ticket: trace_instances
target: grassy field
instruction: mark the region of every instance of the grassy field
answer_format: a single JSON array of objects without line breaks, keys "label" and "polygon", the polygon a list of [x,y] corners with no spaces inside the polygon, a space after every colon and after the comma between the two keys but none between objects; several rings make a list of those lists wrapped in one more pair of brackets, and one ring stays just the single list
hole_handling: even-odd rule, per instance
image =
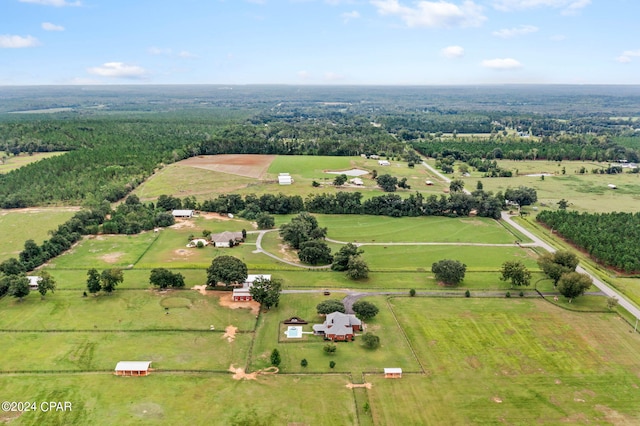
[{"label": "grassy field", "polygon": [[[151,290],[116,290],[113,294],[83,297],[78,292],[58,291],[41,299],[40,294],[34,291],[21,302],[11,298],[0,299],[0,329],[7,330],[150,330],[177,329],[208,330],[213,324],[219,331],[232,324],[242,330],[253,330],[255,323],[255,316],[245,309],[231,309],[220,305],[218,296],[205,296],[194,290],[173,290],[162,292]],[[168,316],[164,309],[169,306]]]},{"label": "grassy field", "polygon": [[[348,425],[357,423],[353,392],[344,386],[350,379],[344,375],[306,376],[261,376],[255,381],[234,381],[229,374],[179,375],[155,374],[142,378],[115,377],[107,373],[95,375],[42,375],[0,376],[0,386],[5,396],[17,401],[72,401],[73,410],[65,412],[26,412],[11,422],[12,425],[75,424],[107,425],[122,424],[170,424],[215,425],[246,424],[258,417],[268,424]],[[7,419],[14,413],[0,413]]]},{"label": "grassy field", "polygon": [[18,257],[19,252],[23,250],[25,241],[32,238],[36,243],[40,244],[45,240],[49,238],[48,232],[72,217],[74,213],[73,209],[67,208],[38,208],[36,209],[6,210],[0,210],[0,231],[2,235],[0,239],[0,262],[12,257]]},{"label": "grassy field", "polygon": [[628,334],[628,325],[612,314],[578,314],[559,309],[540,301],[506,299],[449,299],[443,300],[398,298],[391,301],[391,305],[427,372],[427,376],[409,375],[401,380],[384,380],[376,376],[366,376],[374,384],[369,393],[373,416],[377,424],[535,424],[574,424],[595,423],[634,424],[640,421],[640,409],[636,402],[638,398],[640,362],[636,354],[640,348],[640,338]]},{"label": "grassy field", "polygon": [[328,227],[328,237],[341,241],[365,243],[370,242],[458,242],[481,243],[495,243],[506,244],[514,242],[515,236],[509,232],[497,222],[491,219],[479,218],[415,217],[393,218],[381,216],[357,215],[315,215],[321,227]]},{"label": "grassy field", "polygon": [[29,164],[48,158],[64,154],[66,152],[47,152],[45,153],[34,153],[31,155],[27,155],[25,154],[17,156],[9,156],[4,162],[0,163],[0,174],[4,174]]},{"label": "grassy field", "polygon": [[[592,174],[591,169],[608,167],[609,163],[570,161],[557,162],[541,161],[521,161],[499,160],[499,166],[514,172],[518,171],[519,175],[511,178],[482,178],[482,172],[471,172],[471,177],[463,178],[466,188],[473,190],[478,180],[482,182],[484,190],[497,191],[503,191],[509,187],[527,186],[536,189],[538,197],[539,204],[544,204],[554,209],[558,208],[556,204],[562,197],[571,203],[570,208],[580,211],[593,212],[627,211],[634,212],[640,211],[640,174],[634,174],[624,173],[616,175],[608,175]],[[543,181],[540,176],[527,176],[525,175],[547,173],[554,176],[545,176]],[[583,175],[576,173],[581,167],[585,167],[588,172]],[[611,190],[606,186],[613,183],[619,189]],[[561,174],[564,166],[566,174]],[[429,162],[434,165],[433,160]]]},{"label": "grassy field", "polygon": [[[420,371],[419,365],[413,356],[407,342],[387,306],[385,298],[379,296],[365,299],[379,307],[380,312],[374,319],[367,321],[365,331],[369,331],[379,336],[381,340],[381,347],[375,350],[366,349],[358,337],[352,342],[338,342],[336,354],[327,355],[322,349],[327,343],[319,336],[310,336],[300,341],[288,339],[283,335],[279,337],[280,330],[279,323],[285,319],[295,315],[308,321],[309,325],[303,326],[303,331],[311,331],[313,323],[321,323],[325,320],[314,312],[316,305],[328,297],[320,295],[298,295],[288,294],[281,297],[281,307],[272,310],[261,316],[253,349],[252,369],[266,368],[269,363],[269,356],[272,350],[277,347],[282,357],[281,372],[327,373],[331,371],[329,364],[333,360],[336,364],[335,371],[346,371],[358,375],[365,371],[381,371],[386,366],[392,365],[401,367],[408,371]],[[302,367],[299,362],[304,358],[308,361],[308,367]],[[331,298],[340,298],[340,293],[334,293]]]}]

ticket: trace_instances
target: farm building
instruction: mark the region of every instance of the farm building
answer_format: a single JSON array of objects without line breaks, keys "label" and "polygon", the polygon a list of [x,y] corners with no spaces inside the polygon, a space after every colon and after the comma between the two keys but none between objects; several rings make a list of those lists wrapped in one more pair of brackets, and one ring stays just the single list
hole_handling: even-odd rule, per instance
[{"label": "farm building", "polygon": [[250,289],[255,281],[259,278],[266,280],[271,280],[271,274],[262,274],[260,275],[248,275],[247,278],[241,287],[233,289],[233,293],[232,298],[233,301],[249,301],[253,300],[250,293]]},{"label": "farm building", "polygon": [[289,173],[280,173],[278,177],[278,181],[279,185],[291,185],[293,182],[293,180]]},{"label": "farm building", "polygon": [[243,240],[242,232],[234,232],[226,231],[218,234],[211,234],[210,237],[211,241],[214,245],[214,247],[219,248],[223,247],[224,248],[230,248],[230,241],[233,241],[235,243],[242,242]]},{"label": "farm building", "polygon": [[32,290],[37,290],[38,288],[38,284],[42,279],[42,277],[38,276],[29,276],[25,277],[29,280],[29,289]]},{"label": "farm building", "polygon": [[115,370],[115,375],[122,376],[146,376],[149,374],[152,361],[121,361],[116,364]]},{"label": "farm building", "polygon": [[324,323],[314,325],[313,328],[314,334],[324,336],[325,340],[339,341],[354,340],[354,333],[361,330],[362,326],[362,322],[353,314],[344,314],[337,311],[327,315]]},{"label": "farm building", "polygon": [[354,178],[350,180],[350,183],[357,186],[361,186],[365,183],[359,178]]},{"label": "farm building", "polygon": [[387,378],[401,378],[402,376],[402,369],[400,368],[384,368],[384,377]]},{"label": "farm building", "polygon": [[425,183],[427,186],[431,186],[435,184],[430,180],[426,180]]},{"label": "farm building", "polygon": [[175,218],[189,218],[193,217],[194,211],[195,210],[173,210],[171,215]]},{"label": "farm building", "polygon": [[378,164],[381,166],[390,166],[390,162],[386,160],[378,160]]},{"label": "farm building", "polygon": [[617,186],[613,184],[608,184],[608,188],[611,189],[617,189]]}]

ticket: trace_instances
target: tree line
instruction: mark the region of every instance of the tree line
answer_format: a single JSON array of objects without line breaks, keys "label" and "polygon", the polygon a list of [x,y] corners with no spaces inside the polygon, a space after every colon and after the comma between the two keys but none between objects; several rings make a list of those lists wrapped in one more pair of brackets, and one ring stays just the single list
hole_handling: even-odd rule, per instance
[{"label": "tree line", "polygon": [[640,271],[640,213],[580,213],[572,211],[561,210],[553,211],[546,210],[539,213],[536,219],[555,231],[564,238],[586,250],[590,255],[603,264],[619,269],[628,273]]}]

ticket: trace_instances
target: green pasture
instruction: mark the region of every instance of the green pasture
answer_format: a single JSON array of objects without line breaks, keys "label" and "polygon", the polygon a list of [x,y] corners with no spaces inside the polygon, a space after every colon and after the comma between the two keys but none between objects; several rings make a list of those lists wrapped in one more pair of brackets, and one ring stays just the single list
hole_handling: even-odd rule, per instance
[{"label": "green pasture", "polygon": [[[553,209],[557,209],[557,202],[564,198],[570,202],[570,208],[580,211],[595,212],[628,211],[634,212],[639,211],[640,202],[640,174],[630,174],[625,172],[617,175],[610,175],[592,174],[591,169],[608,167],[609,163],[586,162],[572,161],[555,162],[543,161],[520,161],[502,160],[497,163],[502,167],[513,171],[518,170],[519,176],[508,178],[481,178],[482,172],[472,172],[472,176],[468,178],[463,178],[468,189],[474,189],[478,179],[483,183],[484,190],[503,191],[510,187],[526,186],[536,189],[538,197],[538,205],[545,204]],[[529,174],[538,174],[549,173],[554,176],[545,176],[544,180],[538,176],[525,176]],[[576,172],[583,166],[587,169],[587,173],[581,175]],[[616,190],[609,189],[607,184],[613,184],[617,186]],[[566,174],[561,174],[564,166]]]},{"label": "green pasture", "polygon": [[32,163],[48,158],[64,154],[66,152],[45,152],[41,153],[34,153],[30,155],[22,154],[23,155],[14,156],[12,155],[6,158],[4,161],[0,162],[0,174],[4,174]]},{"label": "green pasture", "polygon": [[153,200],[162,195],[172,195],[182,198],[189,196],[194,196],[199,200],[214,198],[219,194],[233,192],[257,182],[255,179],[247,177],[184,165],[179,162],[165,167],[159,170],[150,178],[133,191],[142,200]]},{"label": "green pasture", "polygon": [[125,290],[119,289],[109,295],[103,294],[95,296],[82,297],[80,292],[58,291],[42,299],[39,293],[33,292],[20,302],[13,298],[6,297],[0,300],[0,329],[7,330],[144,330],[183,329],[209,330],[211,324],[218,330],[222,330],[230,324],[242,330],[253,330],[255,323],[255,317],[248,309],[232,309],[218,305],[218,296],[205,296],[194,290],[170,290],[161,292],[154,290]]},{"label": "green pasture", "polygon": [[[87,375],[40,375],[0,376],[0,385],[5,399],[20,401],[71,401],[73,410],[66,412],[25,412],[9,423],[13,425],[71,424],[111,425],[118,424],[169,424],[216,425],[245,424],[258,418],[270,424],[346,425],[357,424],[353,392],[345,386],[350,377],[343,375],[305,376],[264,375],[253,381],[237,381],[232,379],[230,374],[189,374],[179,375],[154,373],[146,377],[116,377],[108,373]],[[2,413],[0,419],[10,419],[11,413]]]},{"label": "green pasture", "polygon": [[244,365],[252,337],[251,334],[236,334],[234,342],[228,342],[221,332],[188,332],[150,331],[148,332],[81,332],[59,333],[33,332],[0,332],[0,344],[3,348],[3,362],[0,371],[25,370],[113,370],[117,361],[128,360],[153,360],[153,368],[160,369],[215,370],[226,371],[231,363]]},{"label": "green pasture", "polygon": [[9,258],[13,257],[17,258],[19,254],[24,248],[25,241],[32,238],[36,243],[40,244],[50,237],[47,232],[52,230],[72,217],[74,212],[68,209],[48,208],[37,208],[39,209],[17,210],[0,210],[0,233],[2,236],[0,239],[0,262]]},{"label": "green pasture", "polygon": [[[410,371],[419,371],[419,366],[413,357],[407,342],[387,306],[385,298],[381,296],[366,298],[380,308],[380,314],[367,322],[365,331],[369,331],[379,336],[381,341],[380,348],[373,350],[366,349],[357,335],[353,342],[336,342],[337,350],[333,355],[326,354],[322,348],[328,343],[318,336],[307,335],[300,342],[280,334],[280,322],[292,316],[299,316],[310,323],[302,327],[304,332],[312,331],[312,324],[324,322],[324,318],[315,313],[316,304],[328,297],[317,294],[288,294],[282,296],[279,307],[261,315],[254,344],[251,366],[252,370],[268,367],[270,352],[277,347],[283,360],[279,367],[281,372],[327,373],[331,371],[329,364],[333,360],[336,364],[334,370],[351,372],[357,376],[364,371],[380,371],[390,365],[398,366]],[[304,358],[308,361],[308,367],[302,367],[299,362]],[[342,296],[336,293],[329,297],[338,299]]]},{"label": "green pasture", "polygon": [[474,271],[499,270],[504,262],[510,260],[521,260],[529,269],[537,268],[536,260],[537,256],[531,249],[514,247],[474,246],[438,245],[430,246],[410,245],[394,246],[390,245],[378,246],[362,246],[363,252],[362,256],[372,271],[381,270],[430,271],[433,263],[443,259],[449,259],[458,260],[466,265],[468,271]]},{"label": "green pasture", "polygon": [[[76,291],[81,295],[83,291],[87,291],[87,270],[83,269],[46,269],[56,280],[56,285],[59,290],[71,290]],[[149,281],[150,269],[132,269],[123,271],[123,282],[118,286],[116,291],[120,289],[124,290],[135,289],[148,289],[152,287]],[[197,285],[202,285],[206,284],[206,269],[176,269],[172,271],[181,273],[185,279],[185,288],[189,289]],[[101,273],[101,268],[97,270]]]},{"label": "green pasture", "polygon": [[640,409],[637,403],[640,381],[636,373],[640,367],[640,360],[636,355],[640,349],[640,338],[628,333],[630,327],[614,314],[581,314],[559,309],[543,301],[515,299],[448,299],[396,298],[389,302],[427,372],[427,376],[409,375],[400,380],[384,380],[376,376],[366,376],[374,384],[369,393],[373,416],[376,423],[467,424],[507,423],[512,424],[607,423],[634,424],[640,420]]},{"label": "green pasture", "polygon": [[94,268],[99,269],[132,267],[154,242],[159,235],[150,231],[135,235],[105,235],[85,237],[79,244],[50,262],[49,267],[57,269],[85,269]]},{"label": "green pasture", "polygon": [[335,239],[340,241],[365,243],[371,242],[452,242],[489,243],[509,244],[514,242],[515,236],[510,233],[495,220],[484,218],[454,218],[430,216],[426,217],[413,217],[393,218],[382,216],[358,215],[315,215],[320,225],[328,228],[328,238]]}]

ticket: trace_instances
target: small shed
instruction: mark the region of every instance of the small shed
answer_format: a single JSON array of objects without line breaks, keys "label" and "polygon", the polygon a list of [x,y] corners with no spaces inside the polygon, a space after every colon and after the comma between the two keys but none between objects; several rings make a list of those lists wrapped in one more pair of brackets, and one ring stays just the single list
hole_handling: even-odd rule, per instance
[{"label": "small shed", "polygon": [[425,183],[427,186],[431,186],[435,184],[430,180],[426,180]]},{"label": "small shed", "polygon": [[278,177],[278,181],[279,185],[291,185],[293,182],[293,180],[289,173],[280,173]]},{"label": "small shed", "polygon": [[378,164],[381,166],[390,166],[390,162],[386,160],[378,160]]},{"label": "small shed", "polygon": [[32,290],[37,290],[38,288],[38,284],[42,279],[42,277],[38,276],[29,276],[25,277],[29,280],[29,289]]},{"label": "small shed", "polygon": [[121,361],[116,364],[115,370],[115,375],[122,376],[146,376],[149,374],[152,361]]},{"label": "small shed", "polygon": [[400,368],[384,368],[384,377],[387,378],[401,378],[402,376],[402,369]]},{"label": "small shed", "polygon": [[611,189],[617,189],[617,186],[613,184],[608,184],[608,188]]},{"label": "small shed", "polygon": [[194,211],[195,210],[173,210],[171,215],[175,218],[189,218],[193,217]]},{"label": "small shed", "polygon": [[358,178],[354,178],[350,180],[350,183],[357,186],[362,186],[364,183],[362,179]]}]

